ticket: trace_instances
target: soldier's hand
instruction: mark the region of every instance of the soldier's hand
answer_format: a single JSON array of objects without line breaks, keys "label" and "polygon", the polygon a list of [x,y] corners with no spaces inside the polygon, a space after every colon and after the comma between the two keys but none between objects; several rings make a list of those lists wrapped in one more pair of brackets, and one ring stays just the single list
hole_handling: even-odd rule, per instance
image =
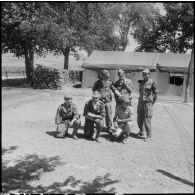
[{"label": "soldier's hand", "polygon": [[57,124],[56,132],[57,131],[58,133],[59,128],[59,124]]}]

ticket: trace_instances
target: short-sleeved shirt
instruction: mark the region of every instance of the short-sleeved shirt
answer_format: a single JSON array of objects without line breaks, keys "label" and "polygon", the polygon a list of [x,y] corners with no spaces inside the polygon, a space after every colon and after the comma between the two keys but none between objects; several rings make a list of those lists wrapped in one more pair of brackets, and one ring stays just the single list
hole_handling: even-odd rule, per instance
[{"label": "short-sleeved shirt", "polygon": [[141,80],[139,86],[139,93],[140,95],[139,100],[149,102],[153,103],[151,102],[153,102],[154,94],[158,93],[157,92],[157,87],[156,82],[152,79],[151,78],[147,81]]},{"label": "short-sleeved shirt", "polygon": [[92,100],[90,100],[87,102],[86,103],[84,107],[84,111],[83,115],[86,116],[88,112],[91,112],[92,114],[101,115],[103,117],[105,117],[106,113],[105,109],[105,105],[100,101],[97,102],[95,106],[93,105]]},{"label": "short-sleeved shirt", "polygon": [[129,118],[133,113],[134,115],[133,107],[131,106],[129,106],[124,110],[122,106],[120,105],[119,104],[116,108],[115,112],[115,116],[116,116],[120,119],[125,119]]},{"label": "short-sleeved shirt", "polygon": [[113,94],[116,89],[112,81],[110,80],[107,81],[105,85],[103,84],[102,80],[98,79],[100,80],[97,80],[94,84],[94,85],[92,89],[93,91],[97,91],[99,92],[101,96],[100,100],[104,103],[106,103],[112,101],[112,96],[111,91],[113,91]]},{"label": "short-sleeved shirt", "polygon": [[79,114],[77,108],[75,104],[71,103],[71,106],[68,108],[64,103],[62,104],[58,107],[55,119],[55,123],[58,124],[64,121],[68,120],[72,120],[74,118],[78,118],[79,116]]},{"label": "short-sleeved shirt", "polygon": [[[116,81],[114,85],[118,91],[119,91],[121,95],[126,96],[130,99],[132,98],[132,96],[131,92],[127,90],[126,86],[127,86],[131,88],[132,89],[134,88],[133,85],[132,81],[129,79],[125,78],[125,83],[120,81],[120,79]],[[119,98],[117,98],[119,97],[115,95],[115,97],[117,104],[121,104],[121,102]],[[126,82],[126,85],[125,84]]]}]

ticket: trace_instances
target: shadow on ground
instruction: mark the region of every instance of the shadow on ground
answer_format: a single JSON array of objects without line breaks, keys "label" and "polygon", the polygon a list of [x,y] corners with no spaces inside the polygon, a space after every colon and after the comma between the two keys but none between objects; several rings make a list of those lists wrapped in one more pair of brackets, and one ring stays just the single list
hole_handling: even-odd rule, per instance
[{"label": "shadow on ground", "polygon": [[163,175],[167,175],[166,176],[179,181],[190,186],[194,187],[194,183],[193,183],[189,181],[176,176],[170,173],[163,170],[157,170],[157,172],[159,172],[163,174]]},{"label": "shadow on ground", "polygon": [[[10,192],[18,193],[114,193],[116,188],[112,187],[107,190],[103,190],[110,185],[118,182],[118,180],[111,180],[109,172],[103,176],[98,176],[93,180],[89,182],[84,182],[75,178],[74,176],[70,176],[65,179],[64,182],[54,182],[52,185],[46,186],[39,185],[35,187],[29,183],[33,181],[39,180],[44,173],[48,172],[52,172],[58,166],[66,164],[66,163],[60,161],[58,156],[47,158],[43,156],[39,156],[35,154],[31,154],[24,157],[20,159],[18,159],[14,165],[10,166],[8,161],[2,159],[2,193],[12,193]],[[13,146],[8,149],[3,148],[2,151],[4,152],[3,155],[16,149],[17,147]]]},{"label": "shadow on ground", "polygon": [[27,88],[28,86],[26,84],[26,78],[14,78],[10,79],[6,79],[2,80],[2,87],[8,87],[11,86],[9,87],[13,86],[11,87],[23,88]]}]

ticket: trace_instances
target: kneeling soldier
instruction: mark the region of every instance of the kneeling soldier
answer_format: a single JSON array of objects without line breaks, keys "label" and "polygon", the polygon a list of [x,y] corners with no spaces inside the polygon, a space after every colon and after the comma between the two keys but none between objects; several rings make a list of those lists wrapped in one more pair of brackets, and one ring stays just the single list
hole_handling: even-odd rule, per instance
[{"label": "kneeling soldier", "polygon": [[72,134],[74,139],[78,139],[76,135],[77,131],[81,125],[80,116],[78,113],[76,105],[72,103],[72,97],[68,95],[65,95],[64,98],[65,102],[58,107],[55,119],[55,123],[57,124],[57,131],[60,133],[56,136],[60,138],[61,138],[65,136],[68,132],[68,127],[73,128],[73,134]]},{"label": "kneeling soldier", "polygon": [[118,105],[116,108],[115,115],[113,119],[114,127],[116,129],[121,128],[122,130],[121,136],[123,137],[123,141],[126,141],[128,137],[129,136],[133,125],[133,121],[132,117],[133,111],[132,106],[131,108],[130,103],[131,103],[128,97],[124,96],[122,96],[121,101],[121,105]]},{"label": "kneeling soldier", "polygon": [[[95,139],[97,142],[101,142],[98,139],[99,136],[101,131],[102,131],[104,123],[103,120],[106,114],[105,111],[105,105],[99,100],[100,96],[99,92],[95,91],[94,90],[92,97],[92,99],[87,102],[86,103],[84,109],[85,122],[84,129],[85,136],[88,138],[92,138],[93,134],[94,134],[94,130],[96,130],[96,134]],[[96,126],[94,129],[94,125]]]}]

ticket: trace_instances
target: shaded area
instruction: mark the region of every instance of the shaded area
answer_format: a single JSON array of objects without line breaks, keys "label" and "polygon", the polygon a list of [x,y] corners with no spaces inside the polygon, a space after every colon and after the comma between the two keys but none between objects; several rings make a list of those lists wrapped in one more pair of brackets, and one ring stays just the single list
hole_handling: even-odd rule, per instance
[{"label": "shaded area", "polygon": [[[1,176],[2,182],[2,192],[7,193],[11,190],[21,190],[21,192],[23,192],[32,187],[27,183],[30,181],[35,180],[39,180],[42,173],[46,172],[50,172],[54,170],[56,166],[65,164],[61,162],[60,162],[58,156],[47,158],[43,156],[39,157],[39,156],[35,154],[31,154],[21,158],[15,161],[10,161],[2,159],[2,178]],[[16,147],[11,147],[8,149],[3,149],[4,153],[4,154],[11,151],[9,150],[12,150]],[[10,167],[9,162],[13,163]]]},{"label": "shaded area", "polygon": [[15,78],[11,79],[6,79],[2,80],[2,87],[12,86],[16,87],[20,87],[25,88],[26,87],[25,82],[26,84],[26,78]]},{"label": "shaded area", "polygon": [[179,181],[190,186],[194,187],[194,183],[193,183],[189,181],[176,176],[170,173],[163,170],[157,170],[157,172],[159,172],[165,175],[166,175],[166,176]]},{"label": "shaded area", "polygon": [[138,133],[134,133],[132,132],[131,131],[130,136],[137,139],[145,139],[145,137],[141,136],[143,137],[140,137],[136,134]]},{"label": "shaded area", "polygon": [[2,157],[5,153],[9,153],[12,152],[12,151],[17,149],[19,147],[17,146],[12,146],[10,147],[6,149],[7,148],[2,148],[1,152],[2,150]]},{"label": "shaded area", "polygon": [[[60,161],[58,156],[47,158],[44,156],[39,156],[36,154],[31,154],[14,161],[15,163],[13,164],[13,161],[9,160],[9,161],[2,160],[2,192],[5,193],[75,193],[114,193],[116,188],[112,187],[107,190],[103,189],[110,185],[118,182],[118,180],[114,180],[110,179],[110,174],[108,173],[103,176],[97,176],[94,180],[87,182],[82,181],[77,179],[73,176],[69,176],[62,182],[55,182],[51,185],[47,186],[40,185],[36,186],[36,187],[29,183],[33,181],[40,180],[41,176],[45,173],[54,171],[57,166],[65,165],[66,163]],[[13,146],[7,149],[2,149],[3,153],[8,153],[12,151],[18,147]],[[8,165],[11,161],[12,165]]]},{"label": "shaded area", "polygon": [[77,88],[81,88],[81,83],[77,83],[72,85],[74,86],[72,87]]}]

